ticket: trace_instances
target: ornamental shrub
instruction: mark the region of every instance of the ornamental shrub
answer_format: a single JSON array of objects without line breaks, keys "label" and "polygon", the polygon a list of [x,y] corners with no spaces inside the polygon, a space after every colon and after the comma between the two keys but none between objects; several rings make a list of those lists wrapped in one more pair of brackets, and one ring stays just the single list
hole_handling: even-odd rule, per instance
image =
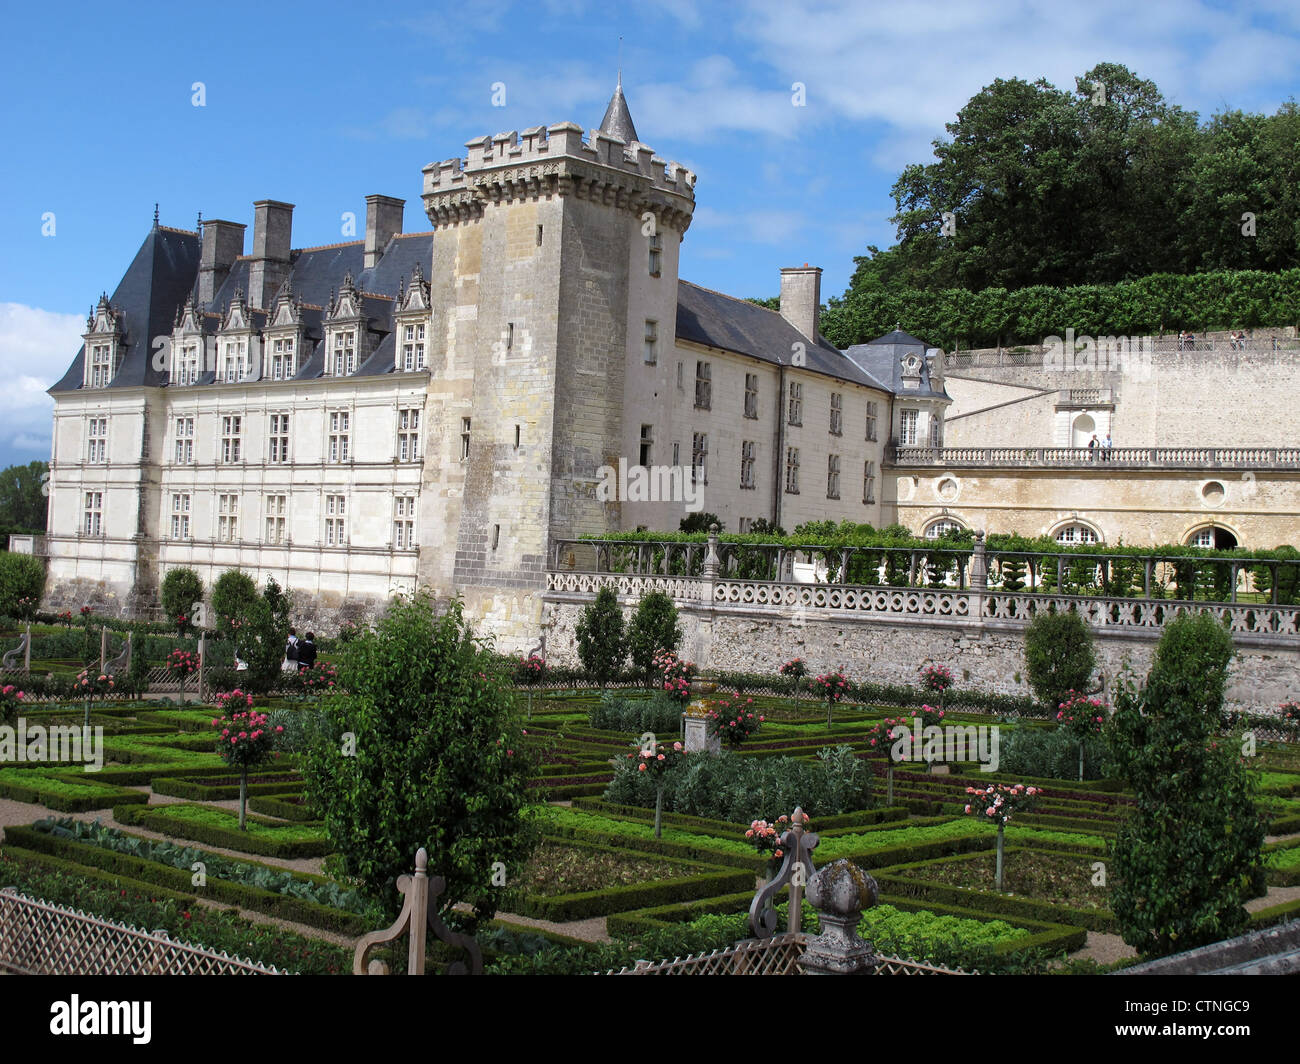
[{"label": "ornamental shrub", "polygon": [[1231,937],[1245,930],[1249,919],[1243,903],[1258,890],[1265,822],[1254,801],[1258,778],[1246,770],[1238,737],[1218,738],[1227,670],[1233,651],[1230,635],[1210,614],[1179,617],[1165,628],[1144,688],[1139,692],[1131,682],[1122,683],[1108,731],[1114,755],[1136,795],[1135,810],[1120,828],[1112,847],[1114,870],[1110,903],[1125,941],[1146,955],[1167,955]]},{"label": "ornamental shrub", "polygon": [[576,627],[579,659],[590,677],[603,688],[618,675],[627,656],[627,649],[623,615],[614,590],[607,586],[599,590],[593,603],[584,609]]},{"label": "ornamental shrub", "polygon": [[253,579],[241,571],[233,569],[225,571],[214,583],[212,594],[212,609],[215,616],[215,629],[220,635],[234,639],[243,626],[259,596]]},{"label": "ornamental shrub", "polygon": [[662,591],[652,591],[642,596],[628,628],[627,643],[633,667],[640,673],[644,674],[646,686],[652,686],[654,671],[654,659],[657,653],[663,650],[675,652],[682,637],[682,630],[678,622],[678,612],[671,598]]},{"label": "ornamental shrub", "polygon": [[1027,679],[1039,700],[1049,706],[1059,706],[1071,692],[1087,691],[1095,665],[1095,654],[1092,635],[1086,623],[1076,612],[1038,613],[1025,631],[1025,655]]},{"label": "ornamental shrub", "polygon": [[602,694],[600,702],[591,708],[587,714],[591,727],[605,730],[633,732],[639,735],[648,732],[678,732],[681,726],[682,710],[680,702],[664,691],[655,691],[648,697],[629,697],[607,689]]},{"label": "ornamental shrub", "polygon": [[463,901],[474,909],[457,917],[468,932],[495,913],[498,893],[492,885],[495,862],[505,863],[509,879],[518,874],[536,842],[537,832],[527,786],[534,767],[507,680],[464,618],[461,600],[454,600],[437,616],[430,595],[397,599],[375,628],[349,644],[339,669],[340,693],[323,699],[323,731],[310,745],[302,767],[311,806],[319,812],[347,875],[357,877],[364,891],[396,914],[400,898],[395,886],[398,876],[411,873],[418,848],[428,851],[430,875],[443,876],[447,887],[437,901],[444,917]]},{"label": "ornamental shrub", "polygon": [[[1014,776],[1067,779],[1078,777],[1080,740],[1068,730],[1061,728],[1016,727],[1001,730],[999,746],[999,771]],[[1085,780],[1107,778],[1115,773],[1108,744],[1102,736],[1095,735],[1082,739]]]},{"label": "ornamental shrub", "polygon": [[169,570],[162,580],[160,596],[165,613],[177,626],[179,633],[182,637],[198,623],[194,613],[194,606],[202,603],[204,592],[202,581],[193,569],[182,567]]},{"label": "ornamental shrub", "polygon": [[[46,574],[43,562],[31,555],[2,551],[0,555],[0,616],[21,617],[25,612],[34,614],[34,606],[43,595]],[[19,605],[23,600],[29,600],[25,605]]]}]

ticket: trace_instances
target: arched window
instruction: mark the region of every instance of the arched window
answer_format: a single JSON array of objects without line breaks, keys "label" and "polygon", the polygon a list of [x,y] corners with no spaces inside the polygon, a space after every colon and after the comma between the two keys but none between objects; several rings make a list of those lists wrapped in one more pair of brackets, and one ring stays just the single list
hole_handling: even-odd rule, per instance
[{"label": "arched window", "polygon": [[1097,430],[1095,421],[1091,415],[1084,413],[1075,418],[1072,425],[1072,433],[1071,446],[1075,448],[1086,448]]},{"label": "arched window", "polygon": [[1229,530],[1218,526],[1210,525],[1196,530],[1188,537],[1187,545],[1195,547],[1229,550],[1234,549],[1238,546],[1238,541],[1235,535]]},{"label": "arched window", "polygon": [[1090,544],[1100,542],[1101,538],[1097,531],[1089,526],[1081,523],[1075,522],[1064,526],[1056,531],[1055,538],[1058,543],[1070,545],[1081,544]]},{"label": "arched window", "polygon": [[940,538],[950,531],[960,531],[965,527],[959,522],[950,518],[940,518],[927,525],[924,530],[924,538],[931,539],[936,539]]}]

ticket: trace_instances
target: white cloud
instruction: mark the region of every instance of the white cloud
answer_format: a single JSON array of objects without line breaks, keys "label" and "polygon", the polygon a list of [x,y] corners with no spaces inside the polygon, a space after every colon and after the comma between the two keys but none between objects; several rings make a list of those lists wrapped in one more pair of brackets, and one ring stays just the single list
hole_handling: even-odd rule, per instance
[{"label": "white cloud", "polygon": [[65,373],[81,342],[80,337],[85,327],[85,319],[79,314],[63,314],[15,303],[0,303],[0,373],[6,383],[0,394],[0,420],[14,450],[40,452],[41,457],[48,457],[51,436],[53,401],[45,391]]}]

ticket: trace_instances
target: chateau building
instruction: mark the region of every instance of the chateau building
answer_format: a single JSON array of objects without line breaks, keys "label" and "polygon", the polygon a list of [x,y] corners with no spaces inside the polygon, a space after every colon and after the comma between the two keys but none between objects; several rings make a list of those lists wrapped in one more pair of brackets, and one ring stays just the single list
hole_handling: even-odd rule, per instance
[{"label": "chateau building", "polygon": [[422,191],[429,232],[402,233],[403,199],[368,195],[364,240],[322,247],[292,248],[292,204],[268,199],[254,204],[251,250],[241,223],[211,219],[192,231],[154,224],[119,285],[90,311],[82,349],[51,393],[55,401],[48,530],[50,604],[85,602],[138,615],[156,609],[159,580],[174,566],[192,566],[208,584],[229,567],[291,589],[301,621],[323,627],[381,608],[393,594],[424,587],[465,597],[469,612],[507,648],[535,638],[548,562],[558,540],[611,529],[675,528],[688,508],[716,513],[735,531],[762,519],[788,527],[825,517],[884,524],[894,519],[884,472],[887,444],[941,447],[946,406],[941,353],[900,331],[841,353],[819,334],[820,268],[782,269],[779,313],[679,279],[679,251],[695,206],[695,175],[639,141],[619,84],[598,130],[565,123],[470,140],[466,155],[425,166]]}]

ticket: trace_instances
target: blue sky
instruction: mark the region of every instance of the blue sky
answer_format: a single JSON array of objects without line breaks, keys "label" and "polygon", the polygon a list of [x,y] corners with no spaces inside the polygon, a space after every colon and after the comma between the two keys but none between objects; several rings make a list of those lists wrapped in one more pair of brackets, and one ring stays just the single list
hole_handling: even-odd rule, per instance
[{"label": "blue sky", "polygon": [[[1063,87],[1098,61],[1122,62],[1156,82],[1170,99],[1207,117],[1224,108],[1270,111],[1299,92],[1300,8],[1293,0],[1149,2],[864,3],[851,0],[720,3],[668,0],[626,6],[577,0],[404,5],[230,3],[206,11],[186,5],[8,5],[1,80],[4,157],[0,178],[0,365],[11,381],[0,397],[0,466],[49,456],[51,401],[42,393],[72,361],[89,304],[115,285],[147,232],[157,200],[163,224],[193,229],[197,214],[251,223],[252,201],[270,197],[295,203],[293,246],[337,243],[346,210],[364,221],[364,195],[377,192],[406,198],[406,231],[427,230],[419,199],[422,166],[463,153],[470,137],[572,119],[587,129],[598,124],[615,81],[621,35],[625,92],[641,139],[698,173],[696,214],[683,246],[681,276],[737,296],[775,295],[780,267],[808,262],[824,267],[823,297],[840,294],[866,245],[893,243],[889,189],[903,165],[928,158],[931,142],[969,97],[997,77],[1045,78]],[[505,107],[492,105],[495,84],[505,86]],[[805,85],[805,106],[794,106],[794,83]],[[193,106],[195,81],[204,83],[204,106]],[[41,234],[46,212],[54,214],[54,235]]]}]

